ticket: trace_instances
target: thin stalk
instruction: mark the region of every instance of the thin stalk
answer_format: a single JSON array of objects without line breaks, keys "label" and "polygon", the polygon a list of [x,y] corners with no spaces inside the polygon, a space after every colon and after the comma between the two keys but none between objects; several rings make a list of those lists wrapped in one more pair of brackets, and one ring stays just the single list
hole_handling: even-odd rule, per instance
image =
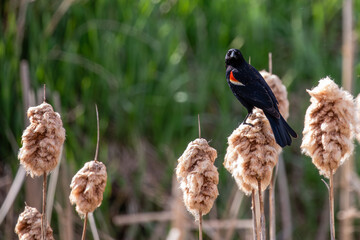
[{"label": "thin stalk", "polygon": [[275,170],[272,176],[272,177],[269,188],[269,216],[270,214],[269,221],[269,230],[270,240],[275,240],[276,238],[276,220],[275,201],[275,184],[277,176],[278,168],[278,163],[275,168]]},{"label": "thin stalk", "polygon": [[330,173],[329,182],[330,187],[329,191],[329,195],[330,219],[330,226],[331,240],[335,240],[335,230],[334,213],[334,204],[333,187],[333,173],[331,169]]},{"label": "thin stalk", "polygon": [[99,141],[99,117],[97,105],[95,104],[96,113],[97,119],[97,143],[95,155],[94,161],[96,162],[98,158]]},{"label": "thin stalk", "polygon": [[47,179],[47,174],[48,173],[44,172],[43,177],[43,199],[42,212],[41,223],[41,227],[42,239],[45,240],[46,238],[46,224],[47,226],[46,217],[46,197]]},{"label": "thin stalk", "polygon": [[269,73],[272,74],[272,54],[270,51],[268,55],[269,59]]},{"label": "thin stalk", "polygon": [[87,223],[88,217],[88,213],[86,213],[85,216],[83,229],[82,236],[81,240],[85,240],[86,233]]},{"label": "thin stalk", "polygon": [[202,213],[203,212],[199,211],[199,240],[202,240],[203,239],[202,234]]},{"label": "thin stalk", "polygon": [[199,138],[201,138],[201,130],[200,121],[200,117],[198,113],[198,128],[199,134]]},{"label": "thin stalk", "polygon": [[266,240],[266,228],[265,219],[264,208],[262,196],[261,186],[261,182],[262,181],[258,180],[258,191],[260,206],[260,216],[261,230],[260,239],[262,240]]},{"label": "thin stalk", "polygon": [[46,102],[46,84],[44,84],[43,87],[43,102]]},{"label": "thin stalk", "polygon": [[255,195],[256,193],[254,188],[252,191],[252,205],[251,210],[252,208],[253,231],[253,238],[254,240],[258,240],[258,234],[259,230],[257,225],[256,208]]}]

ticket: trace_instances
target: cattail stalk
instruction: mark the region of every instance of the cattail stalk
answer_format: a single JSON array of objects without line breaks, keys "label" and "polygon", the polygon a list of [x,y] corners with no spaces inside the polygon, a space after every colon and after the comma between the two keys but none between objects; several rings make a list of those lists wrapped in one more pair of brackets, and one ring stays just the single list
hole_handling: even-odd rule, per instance
[{"label": "cattail stalk", "polygon": [[46,172],[44,172],[43,177],[43,194],[42,199],[43,203],[42,208],[42,215],[41,219],[42,225],[41,223],[42,229],[42,239],[45,240],[46,238],[46,226],[47,222],[46,217],[46,198],[47,180],[47,176]]},{"label": "cattail stalk", "polygon": [[85,240],[86,235],[87,223],[88,217],[88,213],[85,213],[84,222],[82,234],[82,238],[80,239]]},{"label": "cattail stalk", "polygon": [[[42,199],[42,208],[41,225],[42,239],[45,240],[46,240],[46,227],[47,223],[46,216],[46,199],[47,181],[47,173],[48,172],[44,171],[43,176],[43,189],[42,194],[43,192]],[[45,104],[46,100],[46,86],[44,83],[43,90],[43,101]]]},{"label": "cattail stalk", "polygon": [[202,220],[203,222],[202,218],[203,220],[202,215],[201,209],[199,212],[199,240],[202,240],[203,239],[202,226]]},{"label": "cattail stalk", "polygon": [[276,221],[275,202],[275,183],[276,173],[278,168],[278,164],[277,164],[273,173],[273,174],[269,188],[269,234],[270,240],[275,240],[276,238]]},{"label": "cattail stalk", "polygon": [[252,191],[251,197],[252,195],[252,208],[251,206],[252,212],[253,228],[253,238],[254,240],[258,240],[258,234],[259,230],[257,225],[256,208],[256,202],[255,195],[256,193],[254,188]]},{"label": "cattail stalk", "polygon": [[[203,211],[199,210],[199,225],[198,223],[199,227],[199,240],[202,240],[203,237],[201,236],[203,235],[202,228],[202,222],[203,218],[202,216],[202,212]],[[201,137],[201,129],[200,120],[200,116],[198,113],[198,124],[199,140]]]},{"label": "cattail stalk", "polygon": [[260,239],[262,240],[266,240],[266,224],[265,220],[264,205],[262,195],[261,184],[261,180],[258,180],[258,193],[260,205],[260,218],[261,230]]},{"label": "cattail stalk", "polygon": [[334,213],[334,202],[333,185],[333,173],[331,169],[329,179],[330,188],[329,192],[330,216],[330,226],[331,240],[335,240],[335,230]]}]

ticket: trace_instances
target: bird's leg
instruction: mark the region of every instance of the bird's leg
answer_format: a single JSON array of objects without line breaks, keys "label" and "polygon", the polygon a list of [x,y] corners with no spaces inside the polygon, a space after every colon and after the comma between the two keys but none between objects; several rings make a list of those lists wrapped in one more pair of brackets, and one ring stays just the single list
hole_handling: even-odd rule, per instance
[{"label": "bird's leg", "polygon": [[252,115],[252,111],[248,112],[248,113],[242,123],[243,124],[248,125],[253,127],[253,124],[249,123],[248,123],[245,121],[249,118],[248,117]]}]

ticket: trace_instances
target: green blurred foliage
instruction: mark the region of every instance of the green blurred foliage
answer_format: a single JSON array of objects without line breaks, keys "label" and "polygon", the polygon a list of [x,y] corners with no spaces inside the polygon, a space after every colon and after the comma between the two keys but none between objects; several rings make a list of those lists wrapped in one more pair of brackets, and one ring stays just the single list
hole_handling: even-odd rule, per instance
[{"label": "green blurred foliage", "polygon": [[[67,134],[65,145],[67,162],[78,169],[87,161],[93,158],[96,142],[96,123],[94,103],[98,104],[100,115],[100,160],[107,164],[109,169],[109,180],[100,214],[95,213],[96,217],[108,223],[100,229],[115,237],[131,236],[137,239],[149,237],[154,229],[154,224],[128,228],[117,228],[110,222],[113,214],[127,214],[133,207],[140,212],[161,210],[167,207],[161,197],[171,195],[171,181],[177,158],[186,147],[187,143],[197,137],[197,114],[201,117],[202,136],[211,141],[211,145],[217,149],[219,157],[216,163],[220,173],[220,195],[216,203],[218,217],[222,217],[234,182],[221,165],[225,154],[227,137],[242,120],[246,111],[232,95],[225,80],[224,57],[229,47],[241,48],[245,57],[251,57],[251,64],[260,70],[268,68],[268,52],[273,52],[273,72],[281,77],[289,92],[290,112],[289,122],[300,135],[291,146],[284,149],[291,193],[295,239],[314,239],[322,207],[327,199],[326,190],[309,158],[302,156],[299,149],[305,111],[309,103],[309,97],[304,90],[316,85],[319,79],[328,75],[341,84],[341,30],[342,2],[337,0],[293,1],[237,0],[223,1],[188,0],[92,1],[76,1],[61,15],[58,10],[71,1],[54,1],[36,0],[27,4],[23,34],[23,39],[19,38],[20,7],[11,1],[1,2],[0,61],[0,124],[3,130],[0,134],[0,159],[16,171],[18,164],[14,142],[19,146],[24,125],[23,94],[20,76],[20,60],[27,60],[30,68],[31,88],[41,94],[42,85],[46,84],[49,97],[58,92],[61,102],[61,114]],[[356,32],[360,35],[360,1],[354,1],[355,24]],[[354,94],[358,92],[357,84],[360,74],[360,64],[356,62]],[[22,209],[24,199],[18,199],[16,210]],[[155,184],[148,182],[152,173],[157,174]],[[122,167],[129,168],[129,176],[122,176]],[[238,217],[248,217],[250,213],[247,209]],[[121,155],[109,154],[112,150]]]}]

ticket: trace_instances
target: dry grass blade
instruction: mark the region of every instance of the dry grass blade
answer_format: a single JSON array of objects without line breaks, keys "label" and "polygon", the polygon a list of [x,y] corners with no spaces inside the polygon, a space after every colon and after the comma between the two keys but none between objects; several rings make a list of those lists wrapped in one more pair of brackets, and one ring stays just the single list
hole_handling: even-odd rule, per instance
[{"label": "dry grass blade", "polygon": [[98,232],[95,221],[93,213],[88,213],[88,218],[90,226],[90,227],[93,237],[94,240],[100,240]]},{"label": "dry grass blade", "polygon": [[2,223],[5,218],[15,199],[20,189],[25,178],[26,172],[25,170],[21,165],[18,170],[14,180],[8,193],[0,209],[0,224]]},{"label": "dry grass blade", "polygon": [[[342,84],[344,89],[351,92],[353,88],[354,74],[354,64],[355,48],[354,21],[353,0],[343,0],[342,17]],[[340,187],[340,210],[346,212],[353,208],[352,203],[351,184],[350,177],[352,174],[354,167],[354,160],[352,156],[346,161],[343,168],[341,172]],[[349,218],[340,220],[340,239],[345,240],[351,240],[354,231],[352,218]]]}]

